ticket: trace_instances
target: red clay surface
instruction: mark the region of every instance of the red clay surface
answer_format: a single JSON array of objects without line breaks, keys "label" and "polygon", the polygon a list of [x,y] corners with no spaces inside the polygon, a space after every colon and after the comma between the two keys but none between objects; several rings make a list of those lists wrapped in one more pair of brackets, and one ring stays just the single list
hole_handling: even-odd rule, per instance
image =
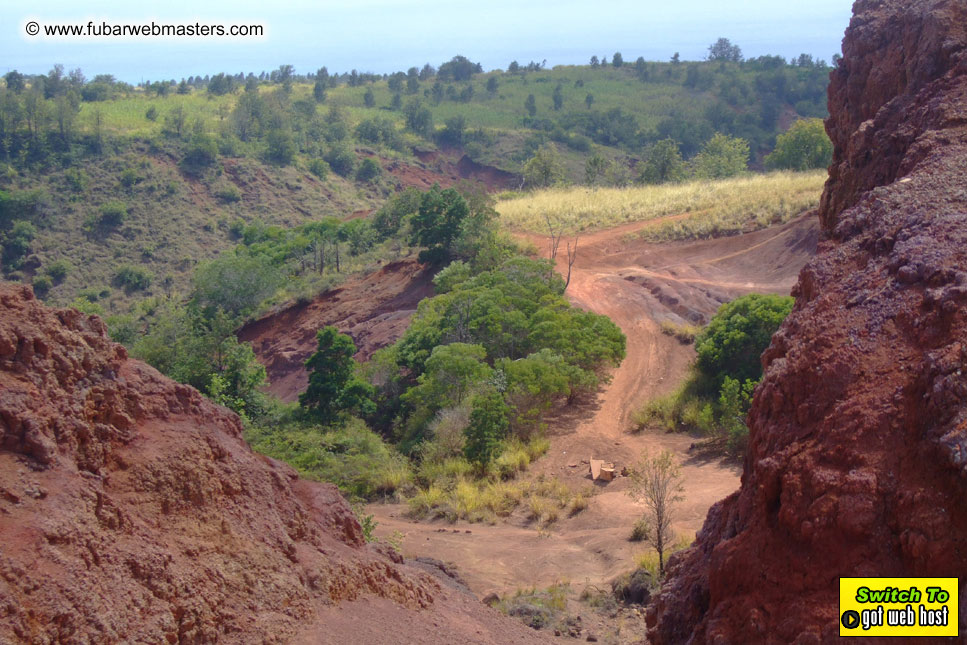
[{"label": "red clay surface", "polygon": [[284,401],[295,401],[308,384],[308,377],[303,364],[316,348],[316,332],[324,326],[334,325],[352,337],[357,347],[356,360],[365,361],[378,349],[394,342],[406,329],[419,301],[432,295],[432,274],[411,258],[385,264],[379,271],[368,275],[351,278],[338,288],[328,291],[312,302],[295,305],[264,317],[241,328],[238,338],[251,343],[257,357],[266,367],[270,384],[268,390]]}]

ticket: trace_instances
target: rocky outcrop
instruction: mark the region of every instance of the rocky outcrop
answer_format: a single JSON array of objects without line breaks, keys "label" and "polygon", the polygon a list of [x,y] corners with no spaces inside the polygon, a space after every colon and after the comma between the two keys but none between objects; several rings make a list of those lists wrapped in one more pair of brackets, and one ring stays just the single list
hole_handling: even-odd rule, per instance
[{"label": "rocky outcrop", "polygon": [[301,481],[290,467],[254,454],[242,440],[239,418],[188,387],[174,383],[143,363],[128,359],[124,348],[109,341],[103,322],[72,309],[52,310],[35,301],[29,288],[4,284],[0,286],[0,643],[161,643],[346,642],[360,627],[345,619],[342,607],[366,606],[370,629],[378,629],[380,614],[408,624],[409,634],[384,623],[391,642],[449,642],[445,620],[471,622],[476,642],[502,642],[508,632],[528,642],[537,638],[522,627],[440,585],[433,578],[367,546],[355,517],[334,486]]},{"label": "rocky outcrop", "polygon": [[957,0],[860,0],[846,35],[843,60],[832,76],[828,130],[836,149],[820,213],[826,236],[815,259],[804,268],[795,291],[796,307],[763,356],[765,374],[749,415],[751,437],[740,491],[712,507],[694,546],[672,559],[669,577],[649,610],[650,638],[657,643],[830,643],[838,634],[838,578],[842,576],[955,576],[967,570],[967,147],[967,5]]}]

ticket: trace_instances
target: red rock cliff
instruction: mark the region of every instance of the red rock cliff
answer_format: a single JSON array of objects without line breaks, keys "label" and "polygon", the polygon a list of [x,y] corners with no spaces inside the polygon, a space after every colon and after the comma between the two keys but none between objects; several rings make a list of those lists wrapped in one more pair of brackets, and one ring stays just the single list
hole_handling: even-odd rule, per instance
[{"label": "red rock cliff", "polygon": [[842,64],[832,73],[827,128],[836,149],[820,213],[827,237],[815,259],[802,270],[796,290],[797,305],[763,356],[765,374],[750,411],[751,438],[740,491],[713,507],[694,547],[673,558],[668,579],[650,610],[651,639],[657,643],[821,643],[837,639],[839,576],[960,576],[963,586],[967,569],[967,5],[961,0],[860,0],[846,34]]},{"label": "red rock cliff", "polygon": [[128,359],[124,348],[111,342],[100,319],[71,310],[51,310],[38,303],[29,288],[0,283],[0,643],[194,643],[345,642],[367,632],[371,642],[461,642],[500,643],[508,636],[531,643],[539,637],[474,600],[440,586],[435,580],[369,548],[350,509],[334,487],[301,481],[289,467],[257,455],[243,442],[238,417],[187,387],[174,383],[143,363]]}]

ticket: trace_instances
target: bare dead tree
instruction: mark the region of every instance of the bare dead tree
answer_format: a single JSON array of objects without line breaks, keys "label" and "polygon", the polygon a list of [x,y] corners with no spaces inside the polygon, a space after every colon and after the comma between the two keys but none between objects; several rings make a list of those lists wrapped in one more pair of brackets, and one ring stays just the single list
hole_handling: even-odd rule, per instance
[{"label": "bare dead tree", "polygon": [[549,215],[545,213],[544,217],[548,229],[551,242],[549,254],[549,258],[552,263],[556,261],[556,257],[558,252],[560,242],[563,236],[565,228],[565,224],[563,222],[559,222],[556,228]]},{"label": "bare dead tree", "polygon": [[579,236],[575,236],[572,249],[572,242],[567,242],[566,248],[567,252],[567,258],[568,268],[565,286],[565,292],[569,285],[572,273],[572,268],[576,260]]},{"label": "bare dead tree", "polygon": [[631,472],[632,483],[628,495],[645,503],[648,517],[646,538],[655,549],[659,557],[659,576],[664,579],[664,553],[671,546],[674,536],[671,526],[674,505],[683,499],[682,494],[684,490],[680,466],[671,452],[666,450],[656,455],[647,453],[643,454]]}]

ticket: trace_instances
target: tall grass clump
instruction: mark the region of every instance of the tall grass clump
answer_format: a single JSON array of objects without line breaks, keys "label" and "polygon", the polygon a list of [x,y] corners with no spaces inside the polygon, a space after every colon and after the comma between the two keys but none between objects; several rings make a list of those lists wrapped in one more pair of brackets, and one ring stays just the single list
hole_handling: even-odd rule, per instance
[{"label": "tall grass clump", "polygon": [[620,188],[597,188],[579,187],[546,189],[512,199],[502,199],[497,206],[502,222],[510,228],[546,234],[548,217],[564,226],[567,233],[588,232],[636,222],[654,222],[638,233],[646,239],[656,241],[711,238],[759,229],[783,222],[817,205],[826,176],[826,172],[779,172],[749,175],[716,181],[691,181],[683,183]]}]

